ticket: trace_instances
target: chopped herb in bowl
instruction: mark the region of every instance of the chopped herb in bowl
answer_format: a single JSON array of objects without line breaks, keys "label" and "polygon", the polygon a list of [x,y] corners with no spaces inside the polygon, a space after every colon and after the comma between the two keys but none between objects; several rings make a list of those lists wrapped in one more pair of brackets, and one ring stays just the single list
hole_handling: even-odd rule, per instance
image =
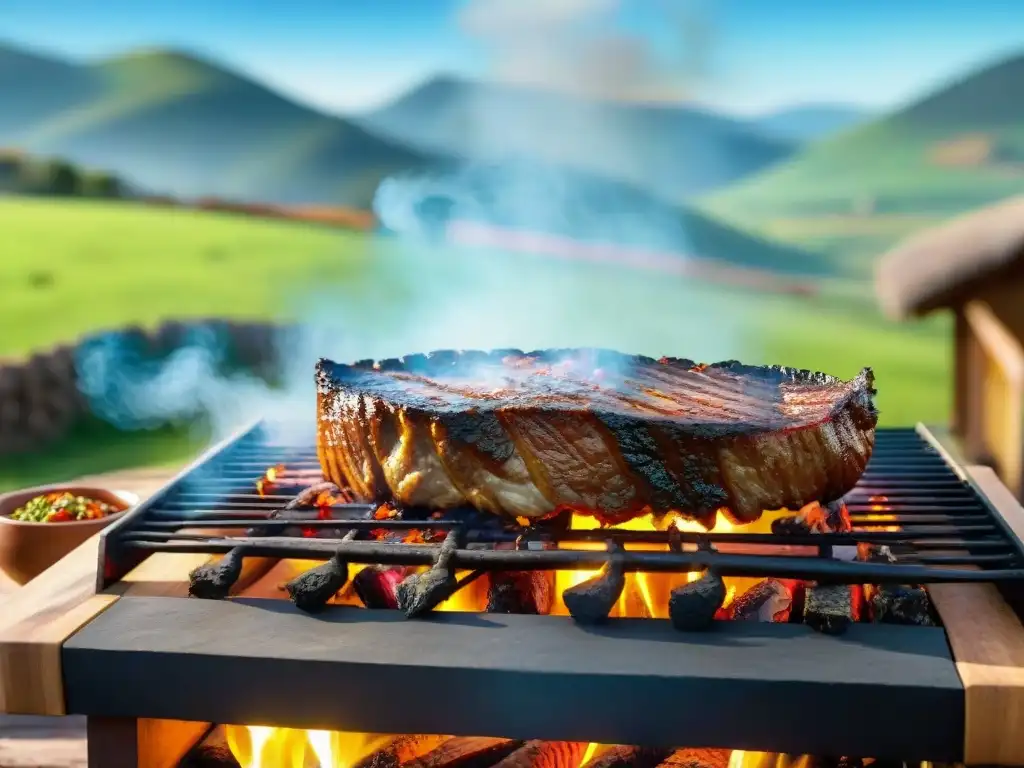
[{"label": "chopped herb in bowl", "polygon": [[17,521],[46,523],[90,520],[102,518],[120,511],[117,507],[94,499],[75,495],[69,492],[54,492],[35,497],[10,515],[10,519]]}]

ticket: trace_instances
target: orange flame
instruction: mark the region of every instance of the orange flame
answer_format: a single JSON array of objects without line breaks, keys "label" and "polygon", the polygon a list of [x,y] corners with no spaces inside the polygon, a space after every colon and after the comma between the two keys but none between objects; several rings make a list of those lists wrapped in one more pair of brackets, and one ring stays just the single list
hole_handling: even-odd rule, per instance
[{"label": "orange flame", "polygon": [[389,741],[390,737],[377,734],[347,733],[338,731],[306,730],[260,726],[232,726],[225,727],[226,741],[233,756],[242,768],[302,768],[313,763],[321,768],[349,768],[363,758],[382,747]]},{"label": "orange flame", "polygon": [[280,479],[285,469],[282,464],[278,464],[268,468],[265,472],[263,476],[256,481],[256,489],[258,494],[262,497],[272,490]]}]

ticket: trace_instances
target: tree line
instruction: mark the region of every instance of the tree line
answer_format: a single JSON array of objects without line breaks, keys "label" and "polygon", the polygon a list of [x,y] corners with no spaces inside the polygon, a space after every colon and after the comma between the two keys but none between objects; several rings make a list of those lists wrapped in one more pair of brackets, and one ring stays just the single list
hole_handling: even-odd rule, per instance
[{"label": "tree line", "polygon": [[63,197],[109,198],[120,198],[128,196],[126,185],[117,177],[111,173],[83,168],[61,159],[31,158],[17,151],[0,151],[0,193]]}]

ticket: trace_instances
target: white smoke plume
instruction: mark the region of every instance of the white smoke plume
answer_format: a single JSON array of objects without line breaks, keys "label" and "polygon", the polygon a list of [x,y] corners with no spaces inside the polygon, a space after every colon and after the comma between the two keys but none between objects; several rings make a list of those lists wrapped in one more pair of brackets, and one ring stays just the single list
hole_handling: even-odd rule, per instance
[{"label": "white smoke plume", "polygon": [[[162,362],[148,362],[133,355],[122,337],[112,336],[84,350],[79,362],[83,393],[100,416],[129,430],[205,415],[219,439],[261,415],[288,441],[305,436],[314,419],[313,365],[320,356],[343,362],[394,357],[440,349],[595,347],[656,356],[668,354],[712,361],[736,356],[738,311],[727,312],[698,287],[613,270],[547,263],[544,257],[455,248],[443,243],[450,214],[466,214],[482,224],[569,231],[607,241],[628,240],[676,252],[685,251],[679,220],[670,209],[648,210],[598,184],[592,185],[539,163],[513,163],[497,170],[469,162],[448,172],[419,177],[395,176],[380,186],[374,208],[383,226],[399,234],[368,247],[370,254],[352,273],[363,275],[358,281],[282,297],[282,314],[300,318],[296,326],[277,340],[284,378],[273,386],[244,373],[224,373],[217,339],[200,334]],[[469,0],[458,15],[461,27],[487,47],[499,77],[603,97],[637,99],[682,97],[689,91],[706,36],[695,20],[693,2],[636,0],[662,9],[678,33],[672,45],[616,33],[612,21],[624,0]],[[477,104],[478,122],[500,122],[510,138],[544,115],[520,115],[522,122],[508,120],[503,104]],[[599,113],[583,111],[571,127],[579,142],[617,127],[595,122]],[[614,142],[628,166],[633,140],[624,135]]]},{"label": "white smoke plume", "polygon": [[[503,81],[567,91],[598,99],[652,102],[676,102],[692,97],[695,89],[708,70],[711,30],[709,9],[699,0],[467,0],[457,18],[461,29],[484,46],[490,59],[493,77]],[[625,34],[615,22],[619,13],[636,8],[657,20],[644,28],[657,30],[659,40],[651,33]]]}]

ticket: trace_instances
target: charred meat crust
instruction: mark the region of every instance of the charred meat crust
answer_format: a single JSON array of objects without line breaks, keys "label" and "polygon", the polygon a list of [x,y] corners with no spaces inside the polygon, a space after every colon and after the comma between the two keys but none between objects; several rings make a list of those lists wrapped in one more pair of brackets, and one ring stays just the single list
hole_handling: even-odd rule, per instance
[{"label": "charred meat crust", "polygon": [[[329,479],[349,482],[358,493],[372,499],[393,496],[404,504],[417,500],[440,506],[465,502],[493,512],[539,517],[564,504],[596,513],[611,522],[635,516],[646,509],[677,510],[708,525],[723,506],[736,523],[756,519],[762,510],[839,498],[854,486],[870,455],[877,418],[871,369],[866,368],[849,382],[826,374],[778,366],[751,366],[732,360],[704,366],[683,358],[653,358],[604,350],[548,350],[529,352],[505,349],[488,352],[443,351],[345,366],[322,358],[317,365],[320,458]],[[468,397],[458,390],[439,396],[429,387],[466,374],[477,366],[553,365],[570,358],[584,361],[588,370],[639,371],[651,380],[656,402],[658,389],[691,389],[700,412],[698,418],[625,405],[603,396],[590,397],[585,385],[573,392],[574,383],[553,385],[551,392],[509,389],[496,397]],[[504,503],[511,495],[489,492],[474,480],[480,470],[518,487],[531,484],[538,497],[520,499],[522,510]],[[448,477],[425,494],[394,487],[401,473],[428,475],[433,462]],[[616,467],[593,467],[565,446],[566,438],[581,444],[605,443]],[[433,451],[422,442],[396,453],[397,433],[411,424],[431,435]],[[783,409],[783,390],[795,393],[796,405]],[[409,380],[427,382],[427,387],[407,386]]]}]

